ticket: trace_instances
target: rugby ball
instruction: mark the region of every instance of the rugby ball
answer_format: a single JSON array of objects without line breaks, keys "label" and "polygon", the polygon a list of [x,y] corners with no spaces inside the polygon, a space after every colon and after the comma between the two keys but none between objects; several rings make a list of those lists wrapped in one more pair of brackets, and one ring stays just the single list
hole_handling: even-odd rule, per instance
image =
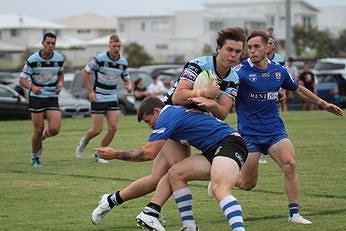
[{"label": "rugby ball", "polygon": [[193,90],[197,90],[200,89],[205,88],[211,79],[214,78],[214,73],[212,71],[208,70],[204,70],[197,76],[194,82]]}]

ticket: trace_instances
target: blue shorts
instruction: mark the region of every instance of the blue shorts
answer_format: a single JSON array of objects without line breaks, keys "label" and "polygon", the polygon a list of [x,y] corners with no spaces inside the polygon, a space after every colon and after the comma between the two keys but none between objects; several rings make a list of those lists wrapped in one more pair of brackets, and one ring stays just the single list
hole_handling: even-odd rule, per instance
[{"label": "blue shorts", "polygon": [[246,142],[248,151],[249,153],[254,152],[259,152],[263,154],[268,154],[267,152],[270,147],[281,140],[288,137],[287,133],[282,133],[284,134],[280,134],[271,136],[264,136],[246,135],[242,135],[244,142]]}]

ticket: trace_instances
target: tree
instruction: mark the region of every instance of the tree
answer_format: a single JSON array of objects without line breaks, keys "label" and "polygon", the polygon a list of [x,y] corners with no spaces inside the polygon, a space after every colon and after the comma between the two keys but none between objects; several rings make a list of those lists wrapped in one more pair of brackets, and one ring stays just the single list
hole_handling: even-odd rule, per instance
[{"label": "tree", "polygon": [[208,55],[213,55],[214,53],[210,45],[208,44],[204,44],[202,52],[202,54],[207,56]]},{"label": "tree", "polygon": [[151,56],[145,51],[144,47],[138,44],[138,43],[133,42],[124,46],[124,56],[126,56],[128,60],[129,65],[133,67],[139,67],[139,66],[151,64],[153,60],[152,56]]}]

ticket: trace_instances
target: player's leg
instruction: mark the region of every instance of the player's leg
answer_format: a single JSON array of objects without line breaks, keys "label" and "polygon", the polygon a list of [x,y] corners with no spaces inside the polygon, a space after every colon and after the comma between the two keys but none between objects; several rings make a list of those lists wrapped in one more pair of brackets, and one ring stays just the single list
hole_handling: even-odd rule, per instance
[{"label": "player's leg", "polygon": [[85,135],[80,140],[79,144],[77,145],[76,152],[76,156],[77,158],[81,158],[90,140],[101,133],[103,128],[103,116],[105,116],[101,113],[92,113],[91,116],[92,123],[92,127],[88,129]]},{"label": "player's leg", "polygon": [[295,150],[292,143],[288,138],[284,138],[272,145],[268,150],[269,153],[282,170],[284,174],[285,184],[285,189],[288,199],[289,205],[289,221],[292,222],[297,223],[310,224],[311,222],[305,219],[299,215],[299,182],[296,170]]},{"label": "player's leg", "polygon": [[33,126],[32,141],[32,166],[36,167],[37,166],[41,166],[41,163],[40,158],[42,146],[42,142],[41,138],[44,130],[44,112],[32,112],[31,115],[32,122]]},{"label": "player's leg", "polygon": [[241,170],[240,176],[238,180],[237,186],[243,189],[248,190],[254,189],[257,183],[258,177],[259,158],[261,154],[260,152],[249,152],[245,163]]},{"label": "player's leg", "polygon": [[167,141],[155,159],[154,158],[152,169],[150,175],[140,178],[133,182],[129,185],[123,189],[112,194],[105,194],[101,199],[97,208],[93,211],[91,219],[94,224],[99,223],[103,218],[106,214],[109,211],[115,206],[121,204],[126,201],[137,198],[151,192],[155,190],[156,186],[159,181],[167,172],[170,166],[179,161],[185,158],[190,154],[189,147],[176,142],[172,140],[167,140]]},{"label": "player's leg", "polygon": [[196,230],[196,225],[193,217],[192,206],[192,194],[187,186],[187,182],[191,180],[206,180],[210,179],[210,163],[203,155],[193,155],[175,164],[170,168],[169,173],[164,176],[159,182],[155,192],[150,203],[148,203],[140,214],[136,218],[139,225],[157,230],[164,230],[158,219],[160,214],[161,208],[168,199],[172,192],[177,204],[183,223],[183,227],[190,228],[189,230]]},{"label": "player's leg", "polygon": [[214,158],[211,169],[211,173],[212,191],[214,196],[230,225],[233,231],[241,231],[245,230],[244,225],[241,206],[239,202],[232,194],[232,188],[235,186],[239,176],[239,167],[237,163],[232,159],[228,157],[222,156],[218,156]]},{"label": "player's leg", "polygon": [[44,129],[42,136],[43,139],[53,136],[57,135],[59,133],[61,126],[61,112],[58,110],[48,110],[45,112],[46,120],[47,118],[48,125],[46,129]]}]

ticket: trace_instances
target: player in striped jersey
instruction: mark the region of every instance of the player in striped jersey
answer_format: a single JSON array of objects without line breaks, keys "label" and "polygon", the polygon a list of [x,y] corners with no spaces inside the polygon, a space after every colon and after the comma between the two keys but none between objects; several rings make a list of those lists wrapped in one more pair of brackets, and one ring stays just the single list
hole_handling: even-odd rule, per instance
[{"label": "player in striped jersey", "polygon": [[[32,166],[41,166],[41,162],[40,158],[42,150],[42,142],[45,138],[57,135],[59,132],[61,124],[61,114],[58,102],[58,95],[60,92],[63,85],[63,80],[64,76],[63,71],[64,58],[62,54],[54,50],[56,45],[56,34],[49,32],[44,34],[42,42],[43,49],[36,52],[29,57],[26,62],[20,75],[20,85],[29,90],[29,110],[31,113],[32,122],[34,126],[34,130],[32,136]],[[46,118],[48,122],[48,128],[45,128],[44,119]]]},{"label": "player in striped jersey", "polygon": [[[89,92],[89,99],[91,103],[92,122],[92,126],[81,139],[76,149],[76,157],[81,158],[89,141],[96,136],[100,134],[103,128],[103,119],[106,118],[108,125],[108,130],[101,142],[101,147],[105,147],[110,144],[117,130],[120,112],[116,89],[118,81],[123,81],[125,87],[128,92],[132,91],[131,83],[127,67],[128,67],[128,63],[126,59],[120,55],[121,43],[120,39],[117,34],[110,35],[109,44],[109,48],[107,51],[97,54],[83,70],[82,75],[85,85]],[[95,154],[95,160],[99,163],[108,163],[108,161],[100,158]],[[95,75],[95,82],[92,84],[89,79],[89,74],[93,72]]]}]

